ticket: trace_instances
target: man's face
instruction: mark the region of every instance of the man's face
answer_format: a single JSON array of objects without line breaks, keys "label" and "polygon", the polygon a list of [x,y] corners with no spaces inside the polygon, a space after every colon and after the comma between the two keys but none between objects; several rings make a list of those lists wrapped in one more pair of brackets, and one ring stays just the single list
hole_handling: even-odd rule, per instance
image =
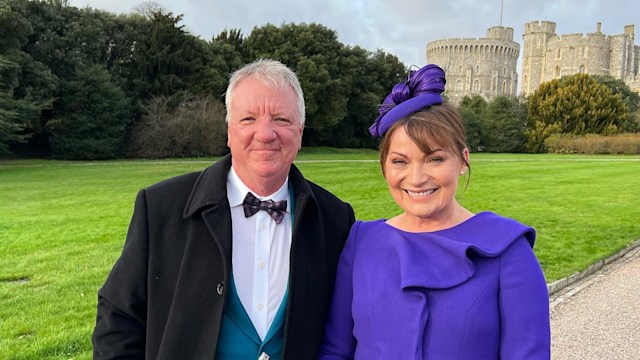
[{"label": "man's face", "polygon": [[272,88],[250,76],[239,82],[233,92],[233,99],[228,110],[230,115],[228,123],[228,145],[231,151],[233,168],[243,182],[252,190],[263,196],[276,191],[284,182],[288,174],[290,166],[293,162],[301,146],[303,128],[300,119],[295,92],[290,87]]}]

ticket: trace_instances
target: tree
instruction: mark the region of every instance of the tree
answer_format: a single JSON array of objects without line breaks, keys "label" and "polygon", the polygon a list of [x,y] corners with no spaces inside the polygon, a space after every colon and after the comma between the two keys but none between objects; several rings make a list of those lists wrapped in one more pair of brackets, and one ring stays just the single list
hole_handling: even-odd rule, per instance
[{"label": "tree", "polygon": [[524,125],[526,114],[526,109],[520,105],[518,99],[514,97],[499,96],[490,101],[482,115],[482,119],[484,126],[484,151],[500,153],[511,153],[522,152],[524,140]]},{"label": "tree", "polygon": [[68,159],[104,159],[120,157],[124,155],[126,132],[126,127],[130,123],[131,113],[128,100],[120,87],[112,82],[110,74],[100,65],[94,64],[79,68],[76,76],[62,82],[60,100],[60,110],[52,120],[46,125],[51,134],[51,143],[52,155],[57,158]]},{"label": "tree", "polygon": [[209,54],[208,67],[207,71],[210,77],[209,88],[202,93],[210,93],[221,98],[227,88],[229,80],[229,75],[235,70],[241,67],[244,62],[242,58],[241,48],[242,44],[234,41],[232,43],[222,40],[218,37],[209,43]]},{"label": "tree", "polygon": [[0,146],[3,152],[9,152],[8,144],[20,142],[30,136],[34,129],[39,129],[41,111],[52,108],[54,80],[49,69],[41,63],[33,59],[29,53],[22,50],[35,30],[24,14],[26,3],[18,1],[12,2],[1,0],[0,5],[0,108],[2,113],[0,121]]},{"label": "tree", "polygon": [[378,106],[394,85],[406,78],[406,68],[395,56],[379,51],[372,53],[359,47],[351,47],[345,46],[341,51],[339,67],[340,67],[341,79],[349,90],[347,97],[347,114],[330,132],[331,136],[326,140],[326,145],[337,147],[362,147],[371,148],[377,146],[378,140],[369,135],[368,128],[379,115]]},{"label": "tree", "polygon": [[230,45],[236,49],[240,50],[244,42],[244,38],[242,34],[240,29],[232,29],[230,30],[225,30],[215,37],[214,36],[213,42],[223,43]]},{"label": "tree", "polygon": [[155,1],[145,1],[133,7],[134,13],[135,13],[149,20],[153,19],[157,13],[166,13],[167,11],[161,4]]},{"label": "tree", "polygon": [[467,96],[464,96],[457,108],[462,118],[465,130],[467,141],[467,145],[470,151],[484,151],[485,142],[484,140],[485,132],[483,121],[483,115],[487,106],[487,102],[479,95],[475,95],[471,97]]},{"label": "tree", "polygon": [[544,152],[544,139],[553,134],[571,134],[575,135],[594,134],[616,134],[623,128],[628,115],[628,111],[619,94],[613,94],[608,88],[597,81],[591,75],[577,74],[546,82],[541,84],[537,91],[528,98],[527,126],[525,132],[527,150],[531,152]]},{"label": "tree", "polygon": [[640,132],[640,94],[634,92],[621,80],[608,75],[595,75],[594,77],[597,81],[606,86],[611,90],[613,94],[619,94],[621,97],[628,110],[628,116],[622,130],[624,132]]},{"label": "tree", "polygon": [[49,135],[47,131],[47,122],[62,112],[60,100],[60,85],[66,80],[75,76],[79,67],[98,62],[103,58],[108,46],[108,38],[103,28],[110,18],[107,13],[85,9],[81,10],[69,6],[65,0],[35,1],[17,0],[12,2],[13,9],[28,22],[32,29],[16,58],[20,68],[17,85],[13,92],[14,99],[21,100],[22,107],[19,116],[25,123],[26,132],[31,134],[30,145],[32,150],[45,152],[49,151]]},{"label": "tree", "polygon": [[9,104],[12,100],[8,94],[1,90],[0,91],[0,154],[10,154],[9,145],[24,140],[24,136],[17,134],[21,129],[21,125],[16,112],[7,109],[12,108]]}]

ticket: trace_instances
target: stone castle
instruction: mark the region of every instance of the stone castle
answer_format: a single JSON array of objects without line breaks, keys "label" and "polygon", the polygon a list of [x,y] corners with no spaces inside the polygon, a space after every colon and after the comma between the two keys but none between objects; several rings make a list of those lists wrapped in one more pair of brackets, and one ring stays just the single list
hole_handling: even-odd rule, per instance
[{"label": "stone castle", "polygon": [[[633,91],[640,92],[640,46],[635,45],[634,25],[625,25],[623,34],[607,36],[601,32],[601,24],[598,22],[595,33],[557,35],[555,31],[556,23],[548,21],[533,21],[526,24],[523,39],[522,77],[520,95],[526,96],[534,92],[544,82],[564,76],[579,73],[595,75],[609,75],[625,82]],[[518,75],[516,70],[520,47],[513,39],[513,29],[506,27],[492,27],[488,29],[486,38],[457,39],[438,40],[427,44],[426,53],[427,62],[438,64],[447,72],[446,95],[451,103],[458,104],[464,96],[480,95],[488,101],[499,95],[517,96]]]}]

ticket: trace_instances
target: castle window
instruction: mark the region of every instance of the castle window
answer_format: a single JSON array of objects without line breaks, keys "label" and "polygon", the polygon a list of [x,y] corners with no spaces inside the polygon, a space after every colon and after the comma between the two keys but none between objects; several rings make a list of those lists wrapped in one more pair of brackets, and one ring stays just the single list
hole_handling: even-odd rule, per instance
[{"label": "castle window", "polygon": [[461,92],[463,89],[463,84],[462,80],[458,79],[456,83],[455,89],[457,92]]},{"label": "castle window", "polygon": [[561,59],[561,49],[557,49],[556,59]]},{"label": "castle window", "polygon": [[507,93],[507,85],[506,81],[503,81],[502,86],[502,93],[505,94]]},{"label": "castle window", "polygon": [[462,65],[460,65],[458,69],[458,73],[461,74],[462,74]]},{"label": "castle window", "polygon": [[554,73],[554,77],[559,78],[560,76],[560,67],[556,67]]},{"label": "castle window", "polygon": [[586,66],[582,65],[579,68],[579,73],[581,74],[585,74],[585,67]]},{"label": "castle window", "polygon": [[476,79],[475,81],[474,79],[472,91],[476,93],[480,92],[480,83],[479,79]]},{"label": "castle window", "polygon": [[505,77],[507,73],[507,69],[505,66],[503,69],[503,74]]}]

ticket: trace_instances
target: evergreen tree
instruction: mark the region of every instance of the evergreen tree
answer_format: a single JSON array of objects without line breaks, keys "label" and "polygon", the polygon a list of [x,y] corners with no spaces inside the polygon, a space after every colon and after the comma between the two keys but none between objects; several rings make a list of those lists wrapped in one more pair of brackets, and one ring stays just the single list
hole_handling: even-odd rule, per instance
[{"label": "evergreen tree", "polygon": [[640,94],[633,91],[621,80],[608,75],[595,75],[594,77],[597,81],[606,86],[611,90],[613,94],[619,94],[621,97],[628,110],[628,116],[622,129],[623,132],[640,132]]},{"label": "evergreen tree", "polygon": [[81,67],[73,78],[64,81],[61,87],[60,110],[55,118],[46,125],[51,134],[51,140],[52,155],[57,158],[68,159],[106,159],[124,156],[126,128],[130,119],[130,113],[129,104],[124,93],[120,87],[112,82],[110,74],[100,65],[93,64],[86,67]]},{"label": "evergreen tree", "polygon": [[526,109],[520,105],[518,99],[514,97],[499,96],[490,101],[482,115],[482,119],[484,126],[484,151],[500,153],[513,153],[522,152],[524,140],[524,125],[526,113]]},{"label": "evergreen tree", "polygon": [[485,139],[484,141],[485,131],[483,121],[483,115],[487,106],[487,102],[479,95],[475,95],[471,97],[465,96],[461,101],[457,108],[462,118],[465,129],[467,141],[467,145],[470,151],[485,151]]}]

